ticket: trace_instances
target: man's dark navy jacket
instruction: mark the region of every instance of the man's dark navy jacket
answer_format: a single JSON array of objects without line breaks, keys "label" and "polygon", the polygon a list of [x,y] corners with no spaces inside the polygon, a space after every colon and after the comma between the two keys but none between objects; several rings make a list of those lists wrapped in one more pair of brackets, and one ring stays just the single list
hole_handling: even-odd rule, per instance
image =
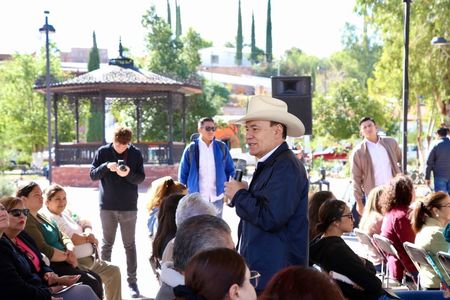
[{"label": "man's dark navy jacket", "polygon": [[240,229],[240,244],[239,251],[244,257],[250,269],[258,271],[261,275],[261,279],[256,290],[261,291],[276,272],[290,265],[308,265],[308,193],[309,185],[304,166],[289,148],[286,143],[282,143],[262,165],[258,165],[248,190],[242,189],[238,191],[232,199],[237,215],[241,218]]}]

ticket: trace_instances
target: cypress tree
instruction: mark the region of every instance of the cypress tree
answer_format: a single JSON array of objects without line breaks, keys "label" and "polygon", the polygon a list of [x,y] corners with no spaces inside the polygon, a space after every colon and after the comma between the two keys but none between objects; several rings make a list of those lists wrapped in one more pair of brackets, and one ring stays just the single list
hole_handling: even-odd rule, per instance
[{"label": "cypress tree", "polygon": [[266,61],[269,63],[271,63],[273,58],[272,53],[272,31],[271,12],[271,0],[268,0],[267,17],[266,37]]},{"label": "cypress tree", "polygon": [[179,5],[176,0],[175,4],[176,2],[176,38],[180,38],[178,37],[182,35],[181,17],[180,6],[181,5]]},{"label": "cypress tree", "polygon": [[[90,107],[90,115],[88,121],[87,136],[86,138],[88,142],[96,142],[102,140],[102,134],[103,128],[102,123],[103,117],[102,119],[101,107],[100,102],[92,101]],[[90,51],[89,55],[88,66],[88,72],[90,72],[100,68],[100,60],[99,51],[97,46],[95,30],[93,33],[93,46]]]},{"label": "cypress tree", "polygon": [[242,55],[243,43],[242,26],[241,7],[241,1],[239,0],[238,5],[238,25],[236,41],[236,53],[235,58],[237,66],[242,64]]},{"label": "cypress tree", "polygon": [[171,26],[171,12],[169,0],[167,0],[167,22],[169,25],[170,28]]},{"label": "cypress tree", "polygon": [[88,72],[95,70],[100,68],[100,60],[99,51],[97,46],[96,37],[95,31],[93,31],[93,46],[90,51],[89,53],[88,68]]},{"label": "cypress tree", "polygon": [[255,25],[254,14],[252,11],[252,16],[251,35],[251,61],[253,64],[256,63],[257,59],[256,40],[255,35]]}]

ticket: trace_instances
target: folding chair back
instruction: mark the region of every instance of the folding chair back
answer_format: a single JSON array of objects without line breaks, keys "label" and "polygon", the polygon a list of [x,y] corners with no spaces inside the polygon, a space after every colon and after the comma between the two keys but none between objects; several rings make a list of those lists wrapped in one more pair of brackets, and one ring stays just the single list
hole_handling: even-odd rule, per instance
[{"label": "folding chair back", "polygon": [[440,251],[437,253],[437,257],[440,264],[450,278],[450,254],[446,252]]},{"label": "folding chair back", "polygon": [[379,259],[383,261],[385,259],[383,255],[382,255],[377,247],[373,242],[371,237],[366,233],[360,229],[358,228],[354,228],[354,232],[356,236],[360,243],[364,246],[369,250],[376,254],[376,255]]},{"label": "folding chair back", "polygon": [[397,251],[390,240],[387,238],[378,234],[374,234],[373,237],[375,243],[382,252],[383,250],[384,254],[389,254],[394,256],[398,259],[400,260],[400,258]]}]

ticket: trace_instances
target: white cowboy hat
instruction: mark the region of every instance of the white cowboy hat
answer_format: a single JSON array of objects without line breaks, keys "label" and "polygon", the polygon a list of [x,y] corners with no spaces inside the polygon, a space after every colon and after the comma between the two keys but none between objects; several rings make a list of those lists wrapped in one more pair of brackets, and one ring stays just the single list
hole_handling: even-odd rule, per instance
[{"label": "white cowboy hat", "polygon": [[260,96],[253,96],[250,100],[248,106],[246,115],[238,120],[232,121],[229,123],[234,123],[241,124],[247,122],[245,121],[257,120],[274,121],[283,124],[287,127],[287,136],[298,137],[303,135],[305,131],[304,125],[300,119],[288,112],[287,104],[283,101],[272,97],[259,95]]}]

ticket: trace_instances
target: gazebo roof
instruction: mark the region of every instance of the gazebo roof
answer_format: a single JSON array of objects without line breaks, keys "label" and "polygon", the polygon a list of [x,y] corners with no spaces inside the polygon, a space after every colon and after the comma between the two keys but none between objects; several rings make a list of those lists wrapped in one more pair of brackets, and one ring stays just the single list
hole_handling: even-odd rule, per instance
[{"label": "gazebo roof", "polygon": [[[201,93],[201,87],[187,84],[157,74],[149,71],[129,68],[125,68],[115,65],[109,65],[101,68],[61,82],[55,82],[50,84],[50,89],[53,93],[70,94],[80,94],[98,92],[109,93],[132,94],[145,94],[151,92],[177,92],[185,94],[194,94]],[[45,84],[34,87],[38,92],[45,93]]]}]

